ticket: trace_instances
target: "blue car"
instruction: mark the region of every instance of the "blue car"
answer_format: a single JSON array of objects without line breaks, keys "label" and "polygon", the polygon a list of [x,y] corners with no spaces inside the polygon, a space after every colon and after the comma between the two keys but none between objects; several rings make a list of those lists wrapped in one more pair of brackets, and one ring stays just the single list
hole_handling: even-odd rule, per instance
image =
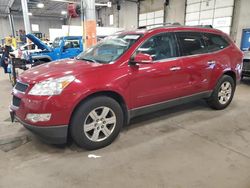
[{"label": "blue car", "polygon": [[82,36],[71,36],[57,37],[54,41],[51,47],[42,42],[42,41],[32,34],[27,34],[26,37],[30,40],[42,50],[43,51],[32,53],[30,55],[30,61],[34,66],[48,62],[61,59],[70,58],[74,57],[81,53],[83,51],[83,47]]}]

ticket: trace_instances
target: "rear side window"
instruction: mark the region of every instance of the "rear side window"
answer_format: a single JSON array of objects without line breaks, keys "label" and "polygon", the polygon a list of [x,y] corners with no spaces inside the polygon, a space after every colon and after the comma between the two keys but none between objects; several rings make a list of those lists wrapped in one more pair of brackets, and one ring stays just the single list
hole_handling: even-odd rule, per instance
[{"label": "rear side window", "polygon": [[182,56],[194,55],[199,54],[206,53],[207,51],[206,52],[204,41],[203,41],[201,33],[195,32],[177,32],[176,35],[178,39],[180,47],[181,53],[182,51]]},{"label": "rear side window", "polygon": [[220,50],[225,48],[230,45],[229,44],[228,41],[227,41],[221,36],[216,34],[206,33],[204,34],[203,35],[203,39],[205,42],[206,47],[208,52],[212,52]]}]

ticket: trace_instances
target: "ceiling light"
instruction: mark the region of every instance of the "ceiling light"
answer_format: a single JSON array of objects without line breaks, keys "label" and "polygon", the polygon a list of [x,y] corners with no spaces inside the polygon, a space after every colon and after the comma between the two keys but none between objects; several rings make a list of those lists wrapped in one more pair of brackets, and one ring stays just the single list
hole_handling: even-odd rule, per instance
[{"label": "ceiling light", "polygon": [[66,15],[67,13],[67,12],[63,10],[64,11],[61,11],[62,16],[63,15]]},{"label": "ceiling light", "polygon": [[38,3],[37,6],[39,8],[44,8],[44,4],[42,3]]},{"label": "ceiling light", "polygon": [[32,13],[30,12],[27,13],[29,14],[27,15],[32,16]]}]

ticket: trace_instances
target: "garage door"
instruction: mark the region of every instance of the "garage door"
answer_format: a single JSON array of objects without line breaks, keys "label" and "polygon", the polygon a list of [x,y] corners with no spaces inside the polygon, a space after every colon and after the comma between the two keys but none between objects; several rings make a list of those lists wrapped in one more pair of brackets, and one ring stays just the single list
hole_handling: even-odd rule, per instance
[{"label": "garage door", "polygon": [[139,15],[139,27],[146,26],[148,27],[146,28],[152,28],[157,26],[155,25],[160,26],[162,26],[164,21],[164,12],[163,10],[159,10],[159,11],[150,12],[144,13]]},{"label": "garage door", "polygon": [[234,0],[187,0],[186,13],[186,19],[185,21],[186,25],[212,25],[214,28],[219,29],[225,32],[226,33],[230,34],[233,12],[234,4]]}]

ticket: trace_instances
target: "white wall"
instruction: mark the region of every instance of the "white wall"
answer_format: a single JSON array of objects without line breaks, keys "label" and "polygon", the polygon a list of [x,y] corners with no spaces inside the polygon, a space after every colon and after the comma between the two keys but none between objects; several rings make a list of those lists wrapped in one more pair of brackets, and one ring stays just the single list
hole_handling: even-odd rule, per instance
[{"label": "white wall", "polygon": [[172,1],[170,0],[170,4],[167,6],[166,11],[166,22],[172,23],[177,22],[181,24],[184,24],[185,16],[185,0],[172,0]]},{"label": "white wall", "polygon": [[248,0],[234,0],[236,1],[235,5],[236,4],[233,21],[232,30],[231,34],[232,38],[236,41],[236,43],[240,48],[242,34],[242,30],[248,28],[250,28],[250,16],[249,12],[250,8],[250,1]]},{"label": "white wall", "polygon": [[[146,1],[142,1],[140,4],[140,13],[144,13],[156,11],[165,9],[164,8],[163,5],[165,0],[144,0]],[[171,3],[171,0],[170,1]]]},{"label": "white wall", "polygon": [[[39,26],[39,31],[43,33],[47,36],[49,36],[49,28],[61,28],[62,24],[63,26],[63,21],[58,18],[59,19],[51,18],[45,18],[33,17],[31,18],[30,19],[30,23],[33,24],[38,24]],[[0,17],[0,27],[1,25],[0,34],[0,39],[2,39],[7,36],[12,35],[8,17]],[[18,31],[19,29],[23,29],[24,31],[24,27],[23,18],[21,17],[14,17],[14,22],[15,30]]]},{"label": "white wall", "polygon": [[[112,26],[114,27],[118,27],[128,29],[132,29],[137,27],[137,4],[132,2],[125,1],[121,1],[121,8],[119,12],[119,16],[118,13],[117,7],[118,6],[114,5],[110,8],[106,7],[101,8],[99,12],[100,17],[98,18],[101,18],[103,26],[108,27]],[[113,14],[114,16],[114,24],[112,25],[110,25],[109,20],[109,15],[110,15]],[[118,19],[119,17],[119,21]]]}]

